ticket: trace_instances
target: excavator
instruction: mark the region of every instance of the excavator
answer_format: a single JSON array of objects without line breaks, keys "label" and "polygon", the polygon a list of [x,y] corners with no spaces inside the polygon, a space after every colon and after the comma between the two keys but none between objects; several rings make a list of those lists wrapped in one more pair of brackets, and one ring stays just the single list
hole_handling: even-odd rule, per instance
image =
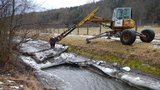
[{"label": "excavator", "polygon": [[132,18],[132,9],[129,7],[123,7],[115,8],[113,12],[112,20],[103,18],[95,15],[98,12],[99,8],[100,7],[96,7],[93,11],[89,13],[86,17],[77,24],[74,25],[70,28],[62,33],[58,36],[53,38],[50,38],[49,43],[50,41],[51,48],[54,48],[56,43],[60,41],[77,28],[81,27],[83,25],[87,22],[90,22],[102,25],[103,26],[111,29],[112,30],[101,33],[100,34],[90,38],[87,38],[86,41],[88,43],[90,43],[92,39],[95,39],[103,37],[107,37],[109,38],[113,36],[120,38],[121,43],[125,45],[131,45],[135,42],[136,38],[136,36],[139,36],[142,42],[150,43],[153,39],[154,39],[155,35],[154,31],[150,29],[145,29],[140,32],[139,32],[136,30],[130,30],[133,29],[136,27],[135,22]]}]

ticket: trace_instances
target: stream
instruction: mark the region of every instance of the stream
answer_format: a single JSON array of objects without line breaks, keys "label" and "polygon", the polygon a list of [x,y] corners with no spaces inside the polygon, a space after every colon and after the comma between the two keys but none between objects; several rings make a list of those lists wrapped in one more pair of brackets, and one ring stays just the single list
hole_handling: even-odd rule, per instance
[{"label": "stream", "polygon": [[135,88],[131,86],[130,86],[127,84],[118,80],[111,78],[102,73],[100,74],[96,73],[86,69],[72,66],[65,65],[65,66],[63,65],[61,66],[57,66],[53,68],[54,67],[50,68],[44,69],[45,72],[50,73],[57,76],[67,82],[68,84],[67,88],[63,89],[66,90],[140,90]]}]

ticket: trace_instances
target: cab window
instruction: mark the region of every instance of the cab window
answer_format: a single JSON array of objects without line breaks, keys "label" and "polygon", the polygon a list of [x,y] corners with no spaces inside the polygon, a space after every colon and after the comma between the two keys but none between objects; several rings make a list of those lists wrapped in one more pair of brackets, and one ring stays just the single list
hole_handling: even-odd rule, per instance
[{"label": "cab window", "polygon": [[123,9],[118,9],[116,15],[116,17],[118,20],[123,19]]},{"label": "cab window", "polygon": [[129,9],[124,9],[123,16],[124,19],[128,19],[131,18],[131,14],[130,16],[131,10]]}]

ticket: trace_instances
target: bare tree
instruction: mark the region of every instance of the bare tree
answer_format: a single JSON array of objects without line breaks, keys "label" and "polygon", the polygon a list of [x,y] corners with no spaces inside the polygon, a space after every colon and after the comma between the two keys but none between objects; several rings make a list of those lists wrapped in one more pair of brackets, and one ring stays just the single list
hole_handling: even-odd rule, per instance
[{"label": "bare tree", "polygon": [[23,25],[22,26],[23,19],[23,15],[30,10],[32,6],[31,5],[31,1],[27,0],[0,0],[0,46],[1,44],[0,49],[0,60],[2,65],[4,65],[4,63],[9,62],[12,60],[14,41],[13,41],[17,34],[16,34]]}]

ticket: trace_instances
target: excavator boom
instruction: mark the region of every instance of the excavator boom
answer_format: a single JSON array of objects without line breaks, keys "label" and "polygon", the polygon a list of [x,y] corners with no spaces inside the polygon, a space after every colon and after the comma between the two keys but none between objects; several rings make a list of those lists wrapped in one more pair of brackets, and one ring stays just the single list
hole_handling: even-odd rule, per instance
[{"label": "excavator boom", "polygon": [[95,14],[99,9],[99,7],[97,7],[90,13],[82,20],[76,25],[72,26],[72,27],[65,31],[61,34],[58,36],[54,38],[50,38],[50,40],[49,40],[51,48],[54,48],[55,47],[55,43],[60,41],[64,38],[74,30],[79,27],[83,25],[88,21],[89,21],[94,18]]}]

